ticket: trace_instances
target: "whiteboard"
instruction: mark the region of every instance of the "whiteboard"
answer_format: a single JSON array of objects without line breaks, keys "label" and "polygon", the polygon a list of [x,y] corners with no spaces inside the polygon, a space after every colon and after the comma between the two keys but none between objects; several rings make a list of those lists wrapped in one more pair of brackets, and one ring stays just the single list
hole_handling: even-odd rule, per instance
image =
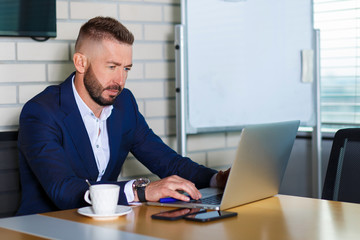
[{"label": "whiteboard", "polygon": [[301,50],[314,49],[314,38],[312,10],[312,0],[304,0],[185,0],[185,16],[183,20],[185,45],[185,79],[187,94],[187,132],[191,133],[240,127],[249,124],[283,121],[298,119],[303,126],[314,126],[316,117],[315,110],[315,83],[301,82]]}]

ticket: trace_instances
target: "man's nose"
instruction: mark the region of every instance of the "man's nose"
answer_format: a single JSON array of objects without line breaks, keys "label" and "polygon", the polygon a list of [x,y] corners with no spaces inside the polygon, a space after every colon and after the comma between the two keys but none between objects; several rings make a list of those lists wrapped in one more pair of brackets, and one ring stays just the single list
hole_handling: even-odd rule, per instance
[{"label": "man's nose", "polygon": [[119,71],[121,72],[117,75],[116,79],[116,83],[120,85],[120,86],[124,86],[125,84],[125,83],[127,76],[126,72],[122,71]]}]

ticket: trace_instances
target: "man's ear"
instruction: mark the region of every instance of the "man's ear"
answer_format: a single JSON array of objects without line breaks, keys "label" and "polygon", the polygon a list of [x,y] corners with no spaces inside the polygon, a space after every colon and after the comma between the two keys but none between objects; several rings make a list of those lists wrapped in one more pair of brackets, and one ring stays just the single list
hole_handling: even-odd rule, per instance
[{"label": "man's ear", "polygon": [[81,74],[83,74],[85,71],[87,67],[88,63],[87,57],[84,55],[80,53],[75,53],[73,57],[74,66],[75,66],[77,72]]}]

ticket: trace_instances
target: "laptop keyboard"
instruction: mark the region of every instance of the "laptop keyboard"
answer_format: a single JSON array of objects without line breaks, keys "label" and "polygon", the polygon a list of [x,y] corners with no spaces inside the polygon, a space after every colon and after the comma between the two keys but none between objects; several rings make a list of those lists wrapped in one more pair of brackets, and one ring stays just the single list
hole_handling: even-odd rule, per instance
[{"label": "laptop keyboard", "polygon": [[198,203],[214,205],[220,205],[222,198],[223,194],[221,193],[222,194],[214,195],[209,197],[203,198],[199,200],[191,200],[190,202],[194,203]]}]

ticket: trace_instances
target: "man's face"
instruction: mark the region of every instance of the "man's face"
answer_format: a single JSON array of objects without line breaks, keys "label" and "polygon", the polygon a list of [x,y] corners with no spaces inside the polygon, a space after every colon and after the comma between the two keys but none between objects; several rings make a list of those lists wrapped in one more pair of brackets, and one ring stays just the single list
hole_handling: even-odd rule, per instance
[{"label": "man's face", "polygon": [[87,91],[92,100],[99,105],[102,106],[112,105],[117,97],[121,92],[124,87],[128,72],[132,66],[132,46],[125,44],[119,44],[118,42],[109,40],[102,40],[102,46],[92,55],[91,62],[84,74],[84,84]]}]

